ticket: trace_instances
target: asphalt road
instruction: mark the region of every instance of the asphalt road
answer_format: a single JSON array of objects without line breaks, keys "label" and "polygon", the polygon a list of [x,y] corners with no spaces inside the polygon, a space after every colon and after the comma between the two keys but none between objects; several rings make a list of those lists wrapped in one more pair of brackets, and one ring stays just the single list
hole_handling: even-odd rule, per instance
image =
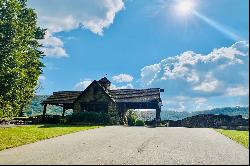
[{"label": "asphalt road", "polygon": [[26,145],[11,149],[5,150],[0,152],[0,165],[11,164],[95,164],[167,164],[249,164],[249,150],[211,129],[170,128],[162,127],[156,128],[134,127],[110,126],[66,135]]}]

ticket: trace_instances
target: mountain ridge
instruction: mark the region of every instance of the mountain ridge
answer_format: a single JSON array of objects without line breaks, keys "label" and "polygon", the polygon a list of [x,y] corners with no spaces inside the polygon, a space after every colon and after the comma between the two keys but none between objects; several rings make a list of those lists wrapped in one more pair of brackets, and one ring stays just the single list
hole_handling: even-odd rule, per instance
[{"label": "mountain ridge", "polygon": [[[161,115],[161,119],[164,120],[180,120],[184,118],[193,116],[201,114],[220,114],[232,116],[238,115],[242,115],[243,118],[249,118],[249,107],[225,107],[223,108],[217,108],[209,110],[191,112],[187,112],[185,111],[181,112],[166,110],[162,110]],[[27,116],[30,116],[41,115],[43,111],[43,107],[40,103],[48,97],[50,96],[48,95],[35,95],[30,105],[24,111]],[[143,120],[149,120],[154,118],[155,116],[155,111],[135,111],[139,118]],[[47,114],[51,114],[56,115],[61,115],[62,113],[62,108],[54,106],[48,106]],[[69,114],[73,111],[66,111],[66,114]]]}]

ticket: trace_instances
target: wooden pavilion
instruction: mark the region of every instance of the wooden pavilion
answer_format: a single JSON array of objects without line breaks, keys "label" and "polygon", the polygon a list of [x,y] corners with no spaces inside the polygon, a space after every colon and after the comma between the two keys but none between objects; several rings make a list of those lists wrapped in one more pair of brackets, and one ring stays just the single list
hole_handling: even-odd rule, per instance
[{"label": "wooden pavilion", "polygon": [[161,120],[160,115],[162,103],[160,96],[160,92],[164,92],[164,89],[157,88],[143,89],[116,89],[114,90],[110,89],[111,82],[105,77],[98,81],[94,80],[84,91],[63,91],[55,92],[40,104],[44,105],[43,117],[45,117],[47,105],[51,105],[62,106],[63,110],[62,116],[64,116],[66,110],[71,109],[75,112],[87,111],[102,112],[108,113],[112,115],[118,119],[121,125],[122,124],[126,123],[126,113],[128,109],[156,109],[156,117],[155,119],[157,123]]}]

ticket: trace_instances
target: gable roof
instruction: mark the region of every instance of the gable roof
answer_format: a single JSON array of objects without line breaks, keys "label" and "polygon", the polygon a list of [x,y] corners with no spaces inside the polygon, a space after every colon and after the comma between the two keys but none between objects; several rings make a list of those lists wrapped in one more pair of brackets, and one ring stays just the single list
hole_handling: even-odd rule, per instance
[{"label": "gable roof", "polygon": [[49,104],[53,105],[66,104],[72,104],[80,98],[80,96],[84,95],[84,93],[86,93],[90,87],[94,85],[94,84],[100,87],[100,88],[103,92],[104,93],[110,98],[112,102],[114,102],[113,98],[110,95],[96,80],[95,80],[83,91],[65,91],[53,92],[53,95],[50,96],[40,104]]},{"label": "gable roof", "polygon": [[107,93],[107,91],[105,89],[98,81],[94,80],[85,90],[80,93],[80,95],[74,100],[77,101],[80,97],[80,96],[87,92],[89,88],[95,84],[99,87],[100,87],[100,88],[103,92],[105,94],[110,98],[113,103],[114,101],[112,97],[111,97],[109,93]]},{"label": "gable roof", "polygon": [[114,100],[117,102],[157,102],[161,101],[160,96],[160,89],[158,88],[151,88],[149,89],[125,89],[109,90],[109,92]]},{"label": "gable roof", "polygon": [[161,101],[160,94],[160,88],[140,89],[122,89],[110,90],[106,89],[103,87],[101,85],[98,81],[94,80],[84,91],[65,91],[53,92],[53,95],[50,96],[40,104],[50,104],[54,105],[63,104],[73,104],[83,95],[87,92],[89,88],[95,84],[100,87],[101,90],[110,98],[112,102],[121,103],[136,103],[155,102],[159,102]]},{"label": "gable roof", "polygon": [[97,82],[106,83],[110,84],[111,82],[105,77],[102,78]]},{"label": "gable roof", "polygon": [[53,95],[50,96],[40,104],[56,104],[54,105],[59,104],[73,104],[74,102],[78,97],[80,95],[82,91],[61,91],[57,92],[53,92]]}]

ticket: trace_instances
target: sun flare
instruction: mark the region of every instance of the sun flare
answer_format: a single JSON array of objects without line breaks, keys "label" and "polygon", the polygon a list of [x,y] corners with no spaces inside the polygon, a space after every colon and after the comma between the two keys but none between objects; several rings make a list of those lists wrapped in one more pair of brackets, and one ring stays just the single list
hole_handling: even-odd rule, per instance
[{"label": "sun flare", "polygon": [[194,11],[195,6],[195,2],[191,0],[178,0],[175,6],[175,9],[178,14],[184,16],[186,16],[190,14]]}]

